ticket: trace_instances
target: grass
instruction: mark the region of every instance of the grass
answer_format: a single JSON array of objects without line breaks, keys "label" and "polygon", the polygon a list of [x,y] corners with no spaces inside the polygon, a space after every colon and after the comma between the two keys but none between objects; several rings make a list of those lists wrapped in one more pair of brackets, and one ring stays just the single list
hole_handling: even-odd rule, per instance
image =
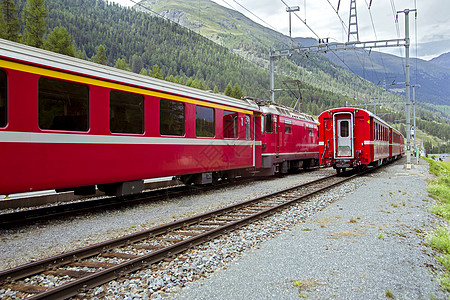
[{"label": "grass", "polygon": [[388,289],[386,292],[386,297],[392,299],[394,298],[394,296],[393,292]]},{"label": "grass", "polygon": [[[430,166],[430,173],[435,174],[438,178],[428,184],[427,190],[431,196],[439,201],[439,204],[435,206],[431,209],[432,212],[448,221],[450,220],[450,162],[439,162],[428,159]],[[448,226],[436,227],[433,233],[429,237],[429,242],[432,247],[442,252],[442,255],[435,258],[446,268],[446,274],[441,277],[440,280],[441,287],[449,291],[450,291],[450,230]]]},{"label": "grass", "polygon": [[308,279],[304,280],[291,280],[292,284],[292,286],[298,289],[299,293],[299,297],[303,298],[307,298],[309,296],[308,295],[303,293],[304,291],[308,291],[320,285],[324,285],[324,283],[322,282],[317,281],[313,279]]}]

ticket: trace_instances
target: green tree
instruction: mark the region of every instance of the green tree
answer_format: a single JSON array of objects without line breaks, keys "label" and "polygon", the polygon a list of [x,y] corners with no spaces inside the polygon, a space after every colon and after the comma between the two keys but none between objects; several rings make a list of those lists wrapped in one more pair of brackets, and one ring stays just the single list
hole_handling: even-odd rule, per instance
[{"label": "green tree", "polygon": [[101,43],[96,49],[96,54],[92,57],[92,61],[99,64],[106,65],[108,60],[106,55],[106,51],[104,46]]},{"label": "green tree", "polygon": [[153,68],[152,71],[149,72],[149,76],[160,79],[163,79],[164,77],[160,70],[159,66],[155,64],[154,66],[153,64]]},{"label": "green tree", "polygon": [[227,96],[231,96],[233,92],[233,87],[232,89],[231,83],[229,83],[226,88],[224,92],[225,95]]},{"label": "green tree", "polygon": [[119,69],[129,71],[131,72],[131,70],[125,60],[126,59],[121,59],[119,58],[116,63],[114,67]]},{"label": "green tree", "polygon": [[217,93],[215,94],[219,93],[219,89],[218,89],[217,85],[215,85],[213,91],[213,93]]},{"label": "green tree", "polygon": [[43,48],[47,50],[74,57],[76,52],[70,36],[65,27],[55,27],[52,32],[48,35],[46,40],[44,42]]},{"label": "green tree", "polygon": [[143,68],[142,68],[140,72],[141,75],[149,76],[147,69]]},{"label": "green tree", "polygon": [[242,92],[240,87],[238,83],[234,83],[236,84],[234,85],[231,93],[231,97],[233,97],[239,99],[243,96],[243,92]]},{"label": "green tree", "polygon": [[22,39],[25,44],[36,47],[42,47],[44,43],[43,37],[47,30],[47,26],[48,8],[45,4],[45,0],[28,0],[27,6],[24,10],[24,17],[26,25],[23,35]]},{"label": "green tree", "polygon": [[6,30],[5,32],[6,23],[2,16],[0,16],[0,38],[5,39],[6,39]]},{"label": "green tree", "polygon": [[132,56],[131,63],[131,69],[134,73],[138,73],[143,67],[143,62],[141,57],[135,54]]},{"label": "green tree", "polygon": [[0,37],[13,41],[19,41],[20,37],[19,35],[20,27],[20,19],[16,17],[17,11],[14,1],[10,0],[2,0],[0,10],[1,14],[0,19]]}]

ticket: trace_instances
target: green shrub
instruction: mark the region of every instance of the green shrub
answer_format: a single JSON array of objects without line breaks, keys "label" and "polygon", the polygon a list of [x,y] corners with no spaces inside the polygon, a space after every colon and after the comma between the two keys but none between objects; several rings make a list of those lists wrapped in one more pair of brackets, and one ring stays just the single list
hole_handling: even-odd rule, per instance
[{"label": "green shrub", "polygon": [[444,252],[444,253],[449,254],[450,254],[450,233],[446,227],[438,227],[430,237],[429,239],[430,245],[434,248]]},{"label": "green shrub", "polygon": [[439,262],[448,270],[450,270],[450,255],[446,254],[448,255],[444,255],[436,257],[436,258],[438,261]]}]

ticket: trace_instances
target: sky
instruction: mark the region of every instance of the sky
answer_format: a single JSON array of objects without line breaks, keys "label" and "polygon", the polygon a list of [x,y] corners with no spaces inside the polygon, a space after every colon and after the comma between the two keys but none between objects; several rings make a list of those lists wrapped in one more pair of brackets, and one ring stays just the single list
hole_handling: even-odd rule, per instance
[{"label": "sky", "polygon": [[[417,57],[428,60],[441,54],[450,52],[450,0],[356,0],[356,5],[359,36],[359,41],[373,41],[378,40],[401,39],[405,38],[405,13],[398,14],[398,23],[394,22],[398,11],[411,10],[417,8],[417,19],[415,11],[409,14],[410,23],[411,57]],[[350,6],[351,0],[340,0],[339,17],[336,11],[339,0],[212,0],[224,7],[237,10],[261,25],[274,29],[289,36],[289,14],[286,10],[286,6],[299,6],[301,11],[291,15],[292,37],[300,37],[329,38],[329,42],[347,42],[347,35],[343,28],[348,28]],[[399,48],[386,48],[378,50],[404,57],[404,47]],[[122,5],[130,6],[134,3],[129,0],[111,0]],[[370,1],[371,5],[370,11],[368,8]],[[196,0],[190,0],[195,4]]]}]

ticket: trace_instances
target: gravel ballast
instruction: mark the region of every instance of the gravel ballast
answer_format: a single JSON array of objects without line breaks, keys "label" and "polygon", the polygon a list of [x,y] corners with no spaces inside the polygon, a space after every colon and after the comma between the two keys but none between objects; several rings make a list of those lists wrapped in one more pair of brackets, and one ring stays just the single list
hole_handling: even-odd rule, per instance
[{"label": "gravel ballast", "polygon": [[[282,212],[190,250],[171,261],[164,262],[93,289],[79,296],[84,299],[154,299],[165,298],[188,299],[297,299],[302,296],[314,299],[382,299],[391,294],[398,299],[445,299],[448,295],[441,290],[436,279],[441,270],[434,258],[432,249],[424,245],[425,237],[438,219],[426,211],[435,202],[427,196],[425,180],[430,179],[427,165],[423,162],[412,170],[403,170],[403,163],[397,163],[366,177],[353,180],[324,194],[313,197],[308,203],[298,204]],[[189,196],[178,199],[143,205],[131,209],[94,215],[38,226],[29,226],[18,231],[4,231],[0,236],[3,242],[0,251],[3,268],[72,249],[219,207],[229,203],[241,201],[317,178],[335,172],[329,169],[306,173],[209,192],[204,195]],[[0,298],[9,293],[0,290]]]},{"label": "gravel ballast", "polygon": [[21,264],[55,255],[60,253],[87,246],[124,235],[143,230],[159,225],[205,212],[234,203],[250,199],[320,178],[334,173],[332,169],[320,169],[313,171],[307,171],[299,174],[259,181],[251,182],[247,184],[215,189],[201,194],[188,195],[172,199],[151,202],[127,208],[83,215],[75,217],[7,230],[0,229],[0,270],[14,267]]}]

